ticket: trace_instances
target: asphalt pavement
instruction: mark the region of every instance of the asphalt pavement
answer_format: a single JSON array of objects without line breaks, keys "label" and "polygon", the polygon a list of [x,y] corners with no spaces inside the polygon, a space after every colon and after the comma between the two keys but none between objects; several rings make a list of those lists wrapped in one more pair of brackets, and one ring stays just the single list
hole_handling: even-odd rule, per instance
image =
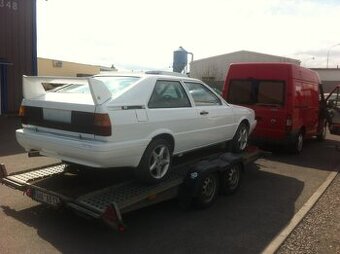
[{"label": "asphalt pavement", "polygon": [[[128,228],[123,234],[114,232],[99,222],[86,220],[67,210],[55,210],[40,204],[5,186],[0,186],[0,253],[170,253],[260,253],[289,222],[294,215],[313,194],[332,171],[336,171],[340,163],[340,157],[334,146],[340,145],[340,138],[329,134],[326,141],[322,143],[312,140],[307,142],[301,155],[292,155],[278,150],[270,156],[258,160],[247,168],[242,180],[241,188],[232,196],[218,198],[214,206],[206,210],[184,210],[179,207],[176,200],[171,200],[127,214],[124,218]],[[29,159],[21,147],[16,143],[14,131],[21,126],[16,118],[2,118],[0,120],[0,162],[5,163],[9,173],[56,162],[54,159],[39,157]],[[290,252],[283,245],[279,253]],[[335,221],[330,226],[338,227],[339,222]],[[331,250],[336,250],[338,244],[335,240],[335,247]]]}]

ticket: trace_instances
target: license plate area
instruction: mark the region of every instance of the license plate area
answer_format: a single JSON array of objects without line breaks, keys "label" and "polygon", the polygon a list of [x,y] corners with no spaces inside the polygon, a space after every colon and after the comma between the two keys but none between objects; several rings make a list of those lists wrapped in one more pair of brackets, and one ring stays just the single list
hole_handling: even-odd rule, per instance
[{"label": "license plate area", "polygon": [[43,111],[43,116],[44,120],[56,122],[67,123],[71,123],[71,120],[72,112],[67,110],[52,109],[44,108]]},{"label": "license plate area", "polygon": [[35,189],[33,192],[32,198],[37,201],[44,203],[45,203],[52,206],[57,207],[61,204],[61,202],[60,198],[51,194],[43,192],[39,190]]}]

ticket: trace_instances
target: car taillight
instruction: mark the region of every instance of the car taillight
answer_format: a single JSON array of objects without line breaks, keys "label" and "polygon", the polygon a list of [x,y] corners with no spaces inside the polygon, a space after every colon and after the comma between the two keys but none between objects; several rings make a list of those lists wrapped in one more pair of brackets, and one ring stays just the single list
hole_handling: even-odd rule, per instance
[{"label": "car taillight", "polygon": [[19,117],[24,117],[26,112],[26,107],[22,105],[21,105],[19,109]]},{"label": "car taillight", "polygon": [[93,125],[94,133],[95,135],[104,136],[111,136],[111,122],[108,114],[104,114],[96,113],[95,112]]},{"label": "car taillight", "polygon": [[26,119],[27,112],[27,108],[25,106],[21,105],[19,109],[19,117],[21,118],[21,122],[24,124],[28,123],[27,122],[27,117]]},{"label": "car taillight", "polygon": [[286,121],[286,131],[288,132],[292,130],[292,122],[293,124],[292,120],[292,116],[290,115],[288,115]]}]

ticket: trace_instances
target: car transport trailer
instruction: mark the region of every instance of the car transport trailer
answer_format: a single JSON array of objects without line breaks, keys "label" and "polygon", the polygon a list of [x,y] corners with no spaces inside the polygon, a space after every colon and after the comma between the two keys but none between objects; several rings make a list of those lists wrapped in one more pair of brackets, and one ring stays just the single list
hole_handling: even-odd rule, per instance
[{"label": "car transport trailer", "polygon": [[[104,171],[93,170],[90,172],[75,174],[69,165],[63,163],[46,166],[8,174],[4,164],[0,168],[0,182],[7,186],[21,191],[34,200],[53,207],[67,207],[74,211],[78,214],[90,218],[100,219],[113,228],[123,232],[126,228],[121,215],[162,201],[177,197],[182,205],[188,206],[193,204],[197,207],[205,208],[211,205],[219,193],[228,194],[235,192],[239,185],[241,174],[245,167],[263,155],[263,152],[253,147],[249,147],[245,152],[238,154],[226,152],[214,152],[188,158],[178,158],[174,162],[171,174],[161,183],[147,185],[137,182],[130,177],[126,180],[121,180],[121,176],[111,177]],[[126,168],[121,172],[127,172]]]}]

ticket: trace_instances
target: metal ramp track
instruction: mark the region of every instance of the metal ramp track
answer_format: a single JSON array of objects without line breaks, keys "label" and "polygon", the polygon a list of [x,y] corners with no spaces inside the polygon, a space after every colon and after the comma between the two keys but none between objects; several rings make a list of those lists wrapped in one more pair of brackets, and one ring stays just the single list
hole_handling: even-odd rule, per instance
[{"label": "metal ramp track", "polygon": [[3,181],[7,180],[6,179],[16,183],[23,184],[27,184],[32,181],[41,179],[55,175],[61,174],[65,171],[66,165],[64,164],[56,164],[46,167],[38,168],[34,170],[29,170],[17,173],[15,173],[12,175],[8,175]]},{"label": "metal ramp track", "polygon": [[119,209],[123,209],[140,201],[152,197],[156,193],[160,193],[169,189],[170,188],[177,186],[183,182],[183,174],[174,174],[166,180],[159,184],[151,185],[147,185],[139,183],[132,181],[121,184],[114,186],[108,187],[108,188],[87,194],[80,197],[75,202],[94,211],[101,213],[110,205],[114,203],[118,206]]}]

